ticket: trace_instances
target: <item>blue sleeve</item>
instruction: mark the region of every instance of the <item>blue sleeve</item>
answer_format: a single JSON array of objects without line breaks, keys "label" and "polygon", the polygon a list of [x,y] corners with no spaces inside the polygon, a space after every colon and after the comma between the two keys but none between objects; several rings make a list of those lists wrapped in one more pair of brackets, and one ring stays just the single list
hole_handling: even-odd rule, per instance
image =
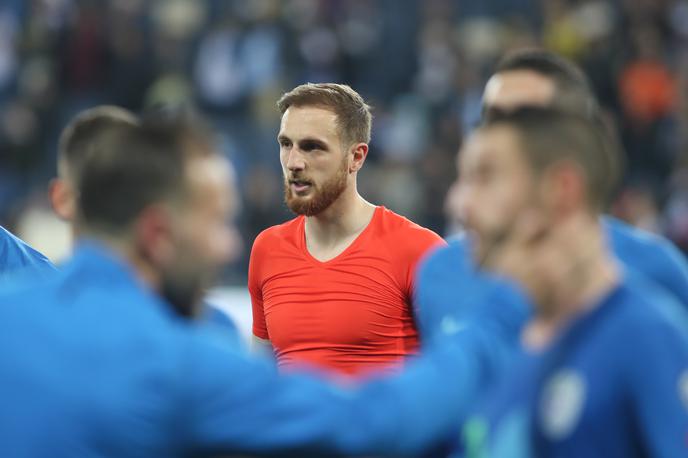
[{"label": "blue sleeve", "polygon": [[439,292],[437,286],[437,277],[435,272],[439,267],[441,251],[434,251],[425,258],[421,263],[416,273],[416,277],[413,301],[417,327],[423,344],[431,340],[433,335],[439,327],[439,323],[442,315],[442,302],[436,300],[436,296]]},{"label": "blue sleeve", "polygon": [[401,375],[369,381],[358,387],[338,387],[306,375],[278,375],[273,367],[250,359],[220,346],[204,342],[194,344],[183,384],[180,427],[184,428],[185,443],[190,452],[211,452],[261,454],[278,452],[298,456],[317,454],[343,455],[413,456],[457,433],[461,420],[485,384],[485,348],[493,349],[495,340],[512,341],[520,328],[521,310],[499,310],[483,307],[474,319],[487,322],[484,326],[469,323],[451,339],[429,349],[425,354],[409,364]]},{"label": "blue sleeve", "polygon": [[646,323],[645,328],[639,331],[633,351],[633,361],[629,362],[630,375],[629,379],[633,409],[640,434],[648,456],[663,457],[688,456],[688,372],[688,336],[676,327],[667,323]]},{"label": "blue sleeve", "polygon": [[210,304],[204,304],[203,313],[201,317],[202,323],[220,334],[228,342],[235,348],[244,350],[244,346],[240,335],[236,325],[232,319],[224,312],[218,308]]},{"label": "blue sleeve", "polygon": [[683,306],[688,308],[688,263],[685,256],[674,244],[667,240],[661,239],[657,240],[655,252],[655,269],[659,271],[658,275],[657,283],[664,287],[675,296],[680,301]]},{"label": "blue sleeve", "polygon": [[34,249],[2,227],[0,225],[0,283],[8,283],[14,281],[19,281],[30,280],[38,278],[46,278],[51,275],[56,271],[55,266],[50,262],[46,256]]},{"label": "blue sleeve", "polygon": [[466,238],[452,238],[447,246],[438,247],[423,260],[417,269],[414,294],[414,302],[416,320],[422,343],[424,347],[436,337],[442,331],[443,321],[446,317],[453,318],[463,315],[466,311],[465,303],[471,303],[471,291],[477,280],[469,257]]}]

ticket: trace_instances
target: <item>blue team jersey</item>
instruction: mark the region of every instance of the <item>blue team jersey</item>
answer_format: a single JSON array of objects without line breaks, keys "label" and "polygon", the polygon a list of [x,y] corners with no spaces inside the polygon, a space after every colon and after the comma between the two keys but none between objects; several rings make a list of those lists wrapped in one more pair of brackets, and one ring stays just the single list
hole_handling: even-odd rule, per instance
[{"label": "blue team jersey", "polygon": [[637,278],[620,285],[596,307],[573,322],[548,348],[535,355],[522,348],[509,369],[509,377],[504,377],[493,391],[486,396],[477,414],[464,425],[462,456],[508,458],[539,456],[546,457],[627,458],[651,456],[668,458],[688,456],[688,322],[684,310],[671,298]]},{"label": "blue team jersey", "polygon": [[0,285],[20,276],[27,276],[44,275],[55,270],[53,264],[43,255],[18,238],[2,227],[0,225]]},{"label": "blue team jersey", "polygon": [[480,307],[473,319],[491,323],[485,327],[468,325],[457,331],[451,342],[431,348],[393,379],[373,379],[358,387],[338,387],[307,375],[279,375],[273,365],[248,358],[207,326],[180,317],[142,282],[123,260],[97,243],[83,243],[69,262],[47,280],[0,290],[0,436],[0,457],[185,456],[196,454],[287,454],[294,456],[329,455],[416,455],[455,434],[458,420],[467,414],[472,398],[488,377],[480,353],[496,341],[512,342],[518,332],[518,325],[527,309]]},{"label": "blue team jersey", "polygon": [[614,255],[630,270],[640,274],[672,294],[681,303],[688,309],[688,263],[684,254],[672,243],[667,239],[629,225],[617,219],[605,216],[602,221]]},{"label": "blue team jersey", "polygon": [[[477,271],[471,257],[469,240],[463,236],[457,236],[450,239],[447,246],[439,247],[427,257],[418,270],[416,281],[415,304],[421,342],[430,341],[438,334],[442,334],[447,324],[459,319],[474,302],[473,298],[487,294],[485,290],[500,288],[502,282],[487,274]],[[602,217],[602,224],[609,240],[611,250],[627,271],[639,274],[669,292],[688,309],[688,263],[685,258],[672,243],[663,238],[632,227],[614,218]],[[502,291],[500,297],[504,300],[511,300],[509,292]]]},{"label": "blue team jersey", "polygon": [[530,438],[531,404],[537,390],[537,370],[542,355],[529,352],[519,348],[505,369],[505,373],[509,373],[509,378],[501,378],[497,384],[488,388],[481,398],[475,413],[467,419],[456,439],[454,452],[450,458],[532,458],[534,454]]},{"label": "blue team jersey", "polygon": [[200,319],[205,325],[221,334],[229,343],[239,349],[244,349],[244,345],[241,339],[240,334],[235,322],[223,311],[217,307],[211,304],[205,304]]}]

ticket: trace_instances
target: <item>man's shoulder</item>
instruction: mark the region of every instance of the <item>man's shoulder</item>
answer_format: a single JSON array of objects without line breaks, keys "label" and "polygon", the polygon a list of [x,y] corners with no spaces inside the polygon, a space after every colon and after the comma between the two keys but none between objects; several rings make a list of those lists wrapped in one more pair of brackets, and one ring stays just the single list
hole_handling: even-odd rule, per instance
[{"label": "man's shoulder", "polygon": [[14,235],[0,225],[0,260],[2,260],[2,265],[0,265],[0,275],[4,273],[13,273],[14,270],[30,267],[53,270],[54,267],[48,258]]},{"label": "man's shoulder", "polygon": [[258,248],[270,249],[274,248],[284,241],[295,241],[299,233],[303,223],[303,216],[299,216],[283,223],[269,227],[260,232],[253,242],[253,248],[254,252]]},{"label": "man's shoulder", "polygon": [[458,234],[447,239],[447,243],[436,247],[428,253],[423,262],[420,270],[421,274],[432,274],[438,272],[453,272],[466,269],[471,266],[471,261],[470,244],[467,238],[464,234]]},{"label": "man's shoulder", "polygon": [[399,247],[406,245],[422,246],[426,248],[436,245],[444,245],[445,243],[442,238],[437,233],[414,222],[409,219],[390,210],[384,207],[378,207],[377,212],[377,217],[375,222],[377,234],[376,235],[383,240],[387,240]]},{"label": "man's shoulder", "polygon": [[614,249],[617,251],[628,249],[639,251],[640,249],[644,253],[672,257],[679,251],[667,238],[635,227],[613,217],[605,216],[602,221],[610,237]]},{"label": "man's shoulder", "polygon": [[688,263],[685,257],[674,244],[665,238],[631,226],[616,219],[604,216],[603,222],[611,240],[612,248],[616,257],[631,269],[637,271],[673,294],[681,301],[688,303]]},{"label": "man's shoulder", "polygon": [[[688,355],[688,316],[686,310],[670,296],[652,285],[626,281],[617,297],[616,307],[610,307],[599,322],[589,321],[586,327],[587,337],[576,341],[583,342],[585,359],[590,362],[597,361],[609,369],[609,374],[621,370],[630,380],[652,368],[668,368],[666,364],[671,360],[683,360],[684,364]],[[611,369],[614,365],[619,369]]]},{"label": "man's shoulder", "polygon": [[614,329],[618,332],[626,334],[632,340],[641,339],[645,336],[665,332],[670,329],[688,337],[688,313],[682,305],[669,293],[643,277],[631,274],[623,282],[616,297],[618,307],[613,315]]},{"label": "man's shoulder", "polygon": [[17,343],[28,340],[23,335],[30,326],[35,340],[54,340],[61,351],[70,352],[69,336],[81,335],[86,346],[108,348],[121,348],[124,353],[132,346],[143,346],[159,355],[170,353],[165,348],[174,348],[169,344],[178,337],[184,328],[181,317],[177,317],[171,307],[155,293],[137,284],[135,280],[129,281],[113,276],[86,274],[85,270],[68,264],[65,269],[48,278],[35,281],[14,284],[0,290],[0,333],[12,332]]}]

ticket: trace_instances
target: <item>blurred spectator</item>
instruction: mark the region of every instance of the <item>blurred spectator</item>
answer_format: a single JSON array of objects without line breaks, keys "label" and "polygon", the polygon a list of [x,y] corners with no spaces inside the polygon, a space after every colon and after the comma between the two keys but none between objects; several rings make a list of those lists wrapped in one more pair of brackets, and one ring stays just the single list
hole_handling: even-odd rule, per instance
[{"label": "blurred spectator", "polygon": [[[246,207],[240,224],[249,245],[260,230],[289,217],[282,200],[282,180],[275,137],[280,122],[274,103],[283,90],[306,81],[347,82],[373,102],[375,122],[370,154],[360,184],[367,196],[443,234],[450,224],[443,212],[446,191],[454,177],[454,158],[464,134],[480,119],[480,97],[486,77],[502,53],[522,46],[543,45],[577,61],[586,70],[609,117],[620,129],[629,161],[627,184],[614,208],[620,216],[652,230],[663,231],[688,250],[688,182],[685,169],[688,136],[688,0],[470,0],[255,0],[250,2],[211,0],[6,0],[0,3],[0,223],[16,228],[16,221],[28,221],[25,231],[33,231],[35,217],[21,217],[23,207],[40,208],[32,196],[41,195],[53,170],[56,135],[75,111],[101,102],[114,103],[136,111],[155,104],[194,104],[205,112],[219,132],[220,146],[236,165]],[[242,283],[245,264],[229,270],[227,280]]]}]

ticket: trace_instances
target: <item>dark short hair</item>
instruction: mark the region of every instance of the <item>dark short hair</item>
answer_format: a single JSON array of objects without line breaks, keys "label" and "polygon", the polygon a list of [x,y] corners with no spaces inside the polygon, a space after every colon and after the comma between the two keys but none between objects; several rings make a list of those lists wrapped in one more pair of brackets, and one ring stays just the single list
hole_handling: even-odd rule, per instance
[{"label": "dark short hair", "polygon": [[585,175],[589,208],[595,212],[601,211],[607,203],[612,189],[619,178],[619,148],[603,126],[587,117],[553,108],[533,107],[523,107],[512,110],[493,110],[485,120],[481,128],[488,129],[498,126],[507,126],[515,130],[520,141],[521,150],[537,174],[541,173],[550,166],[562,160],[570,160],[579,165]]},{"label": "dark short hair", "polygon": [[304,107],[309,106],[321,107],[330,110],[336,114],[340,137],[346,145],[354,143],[369,143],[371,138],[372,116],[370,107],[358,93],[346,84],[324,83],[318,84],[308,83],[299,86],[284,94],[277,103],[280,113],[284,114],[290,106]]},{"label": "dark short hair", "polygon": [[157,202],[182,202],[188,195],[185,172],[188,161],[194,158],[214,154],[213,143],[205,128],[196,120],[184,114],[172,115],[168,113],[156,112],[142,117],[140,124],[110,132],[103,136],[99,153],[89,156],[83,161],[78,189],[78,215],[77,224],[83,228],[117,235],[127,230],[145,208]]},{"label": "dark short hair", "polygon": [[113,131],[121,130],[136,124],[138,120],[134,114],[123,108],[110,105],[102,105],[79,112],[63,130],[59,140],[58,149],[58,172],[61,177],[69,179],[76,187],[80,174],[81,164],[89,155],[96,154],[101,147],[101,141]]},{"label": "dark short hair", "polygon": [[583,71],[574,63],[550,51],[535,48],[533,49],[522,49],[505,55],[498,63],[495,70],[495,74],[518,70],[530,71],[551,79],[555,87],[555,91],[551,106],[560,110],[586,116],[595,117],[599,115],[599,107],[590,83]]}]

